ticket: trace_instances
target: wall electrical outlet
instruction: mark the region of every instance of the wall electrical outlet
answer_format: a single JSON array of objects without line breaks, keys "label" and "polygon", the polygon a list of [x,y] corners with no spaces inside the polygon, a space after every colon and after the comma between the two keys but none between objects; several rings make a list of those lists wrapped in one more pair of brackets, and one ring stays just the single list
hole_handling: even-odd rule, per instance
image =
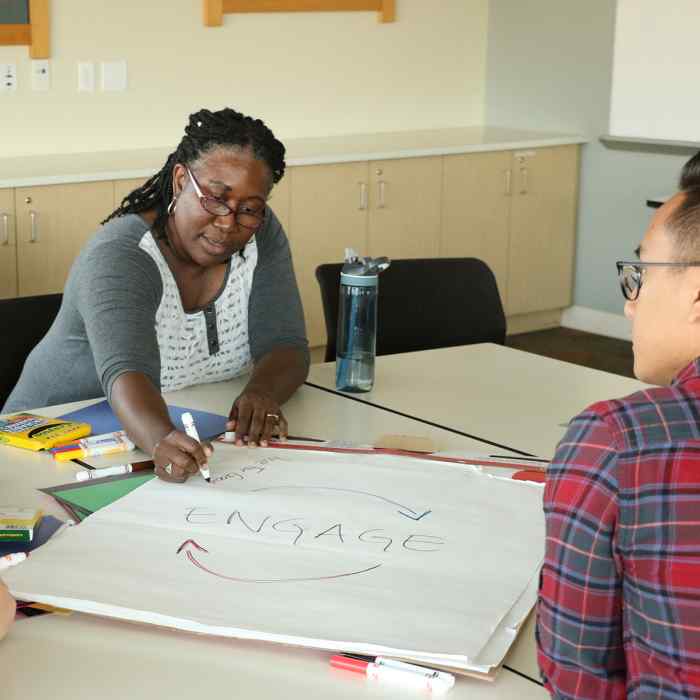
[{"label": "wall electrical outlet", "polygon": [[31,69],[32,91],[48,91],[50,87],[49,60],[33,60],[31,63]]},{"label": "wall electrical outlet", "polygon": [[94,92],[95,88],[95,64],[92,62],[85,61],[87,62],[78,62],[78,92]]},{"label": "wall electrical outlet", "polygon": [[9,92],[16,91],[17,87],[17,66],[13,63],[0,63],[0,92]]},{"label": "wall electrical outlet", "polygon": [[102,82],[102,91],[125,91],[127,87],[127,65],[126,60],[117,60],[119,61],[101,62]]}]

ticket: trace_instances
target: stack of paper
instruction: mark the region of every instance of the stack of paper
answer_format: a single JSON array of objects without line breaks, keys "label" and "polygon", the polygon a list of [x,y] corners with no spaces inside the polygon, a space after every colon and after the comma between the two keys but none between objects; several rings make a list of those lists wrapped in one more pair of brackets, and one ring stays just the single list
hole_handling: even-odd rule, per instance
[{"label": "stack of paper", "polygon": [[272,449],[245,449],[219,444],[210,463],[212,485],[197,477],[182,485],[153,480],[93,515],[7,574],[7,583],[15,596],[75,610],[215,635],[262,640],[326,649],[400,657],[460,669],[486,672],[500,663],[536,599],[537,577],[543,554],[544,532],[540,486],[486,475],[475,469],[389,455],[351,455]]}]

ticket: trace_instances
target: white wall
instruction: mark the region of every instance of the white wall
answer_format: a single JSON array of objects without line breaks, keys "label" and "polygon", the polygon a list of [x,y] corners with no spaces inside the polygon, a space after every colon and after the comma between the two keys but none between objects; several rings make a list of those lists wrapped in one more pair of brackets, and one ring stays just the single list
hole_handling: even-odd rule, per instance
[{"label": "white wall", "polygon": [[[629,259],[641,239],[651,214],[645,199],[674,192],[680,168],[688,157],[688,152],[669,152],[653,147],[610,148],[600,143],[599,137],[608,132],[615,12],[615,1],[608,0],[529,0],[525,3],[508,0],[491,0],[487,74],[486,120],[494,124],[583,133],[591,137],[591,143],[583,147],[575,274],[574,305],[621,316],[624,304],[616,278],[615,259]],[[649,101],[655,100],[655,87],[649,84]],[[621,317],[618,321],[627,328],[627,322]]]},{"label": "white wall", "polygon": [[[700,95],[695,88],[700,65],[697,49],[697,32],[700,20],[700,3],[696,0],[667,0],[661,3],[656,0],[617,0],[611,98],[610,133],[615,135],[660,140],[670,140],[700,143]],[[649,100],[651,86],[655,99]]]},{"label": "white wall", "polygon": [[[17,62],[20,85],[15,94],[0,93],[0,156],[105,150],[176,145],[188,114],[202,106],[217,108],[227,105],[263,118],[281,138],[390,130],[401,130],[478,124],[483,121],[489,0],[397,0],[397,23],[380,24],[375,12],[226,15],[223,28],[205,28],[201,19],[201,0],[146,1],[142,0],[52,0],[51,91],[43,94],[30,91],[28,47],[0,47],[0,62]],[[128,61],[129,87],[126,93],[77,93],[77,61],[118,60]]]}]

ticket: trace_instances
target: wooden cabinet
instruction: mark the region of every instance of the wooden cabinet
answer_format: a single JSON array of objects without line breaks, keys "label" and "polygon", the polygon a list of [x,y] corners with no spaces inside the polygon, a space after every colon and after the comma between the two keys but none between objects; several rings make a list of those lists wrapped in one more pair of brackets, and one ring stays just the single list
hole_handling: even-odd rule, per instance
[{"label": "wooden cabinet", "polygon": [[291,186],[290,182],[291,178],[288,170],[281,181],[274,186],[268,200],[268,204],[273,211],[284,228],[285,232],[289,233],[290,223],[290,204]]},{"label": "wooden cabinet", "polygon": [[442,212],[442,228],[439,245],[439,256],[444,257],[476,257],[485,261],[494,272],[504,307],[507,302],[510,204],[512,190],[511,151],[492,152],[454,155],[444,157]]},{"label": "wooden cabinet", "polygon": [[506,310],[509,316],[565,307],[571,305],[578,186],[579,152],[577,146],[563,146],[550,148],[516,152],[512,155],[513,193],[511,200],[510,225],[509,264]]},{"label": "wooden cabinet", "polygon": [[[144,178],[133,178],[131,179],[117,180],[113,182],[114,194],[113,201],[113,205],[109,213],[115,210],[120,206],[123,199],[134,190],[143,185],[147,179]],[[109,214],[105,214],[104,219]]]},{"label": "wooden cabinet", "polygon": [[21,188],[15,189],[15,208],[17,216],[17,251],[18,295],[23,296],[61,292],[73,261],[84,244],[112,209],[114,198],[113,182],[100,182]]},{"label": "wooden cabinet", "polygon": [[312,347],[326,343],[326,333],[319,288],[315,275],[315,268],[322,263],[343,261],[345,247],[354,248],[360,255],[387,256],[394,258],[432,257],[436,255],[440,228],[442,157],[431,157],[299,167],[291,168],[291,211],[289,232],[297,278],[304,307],[309,341]]},{"label": "wooden cabinet", "polygon": [[369,256],[387,256],[391,258],[412,258],[433,257],[437,255],[441,221],[442,161],[442,157],[425,157],[371,162],[370,170],[368,234]]},{"label": "wooden cabinet", "polygon": [[367,229],[368,207],[368,162],[296,167],[290,169],[291,206],[288,232],[292,250],[296,275],[304,308],[309,342],[312,347],[326,343],[326,333],[319,288],[315,276],[315,268],[322,263],[343,261],[345,247],[351,247],[361,254],[367,254],[368,246]]},{"label": "wooden cabinet", "polygon": [[[395,259],[421,257],[479,257],[487,262],[495,274],[508,319],[509,329],[518,332],[557,325],[561,309],[571,304],[579,160],[579,146],[569,145],[518,151],[496,151],[289,167],[284,179],[273,188],[269,202],[289,236],[311,347],[323,345],[327,337],[315,268],[322,263],[342,261],[345,247],[353,247],[360,255],[387,256]],[[104,218],[120,204],[124,196],[144,183],[143,178],[0,190],[0,296],[29,295],[61,291],[74,258]]]},{"label": "wooden cabinet", "polygon": [[439,254],[444,257],[477,257],[486,261],[494,272],[507,317],[562,308],[570,305],[571,298],[578,184],[578,146],[562,146],[518,151],[509,151],[446,156],[444,160],[443,199],[443,219]]},{"label": "wooden cabinet", "polygon": [[18,292],[17,287],[16,231],[15,226],[15,216],[13,191],[9,189],[0,189],[0,298],[10,298],[16,296]]}]

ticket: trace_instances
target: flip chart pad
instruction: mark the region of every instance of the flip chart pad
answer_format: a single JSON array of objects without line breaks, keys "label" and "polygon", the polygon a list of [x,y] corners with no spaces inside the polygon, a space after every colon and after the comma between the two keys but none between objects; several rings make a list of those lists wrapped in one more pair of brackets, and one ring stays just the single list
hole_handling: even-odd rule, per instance
[{"label": "flip chart pad", "polygon": [[273,449],[245,449],[219,444],[210,462],[211,485],[196,476],[183,485],[153,480],[101,510],[44,547],[27,562],[8,571],[6,582],[15,596],[76,610],[203,633],[436,661],[459,668],[486,667],[499,663],[535,600],[537,574],[543,555],[542,486],[485,475],[476,469],[387,455],[351,455]]}]

